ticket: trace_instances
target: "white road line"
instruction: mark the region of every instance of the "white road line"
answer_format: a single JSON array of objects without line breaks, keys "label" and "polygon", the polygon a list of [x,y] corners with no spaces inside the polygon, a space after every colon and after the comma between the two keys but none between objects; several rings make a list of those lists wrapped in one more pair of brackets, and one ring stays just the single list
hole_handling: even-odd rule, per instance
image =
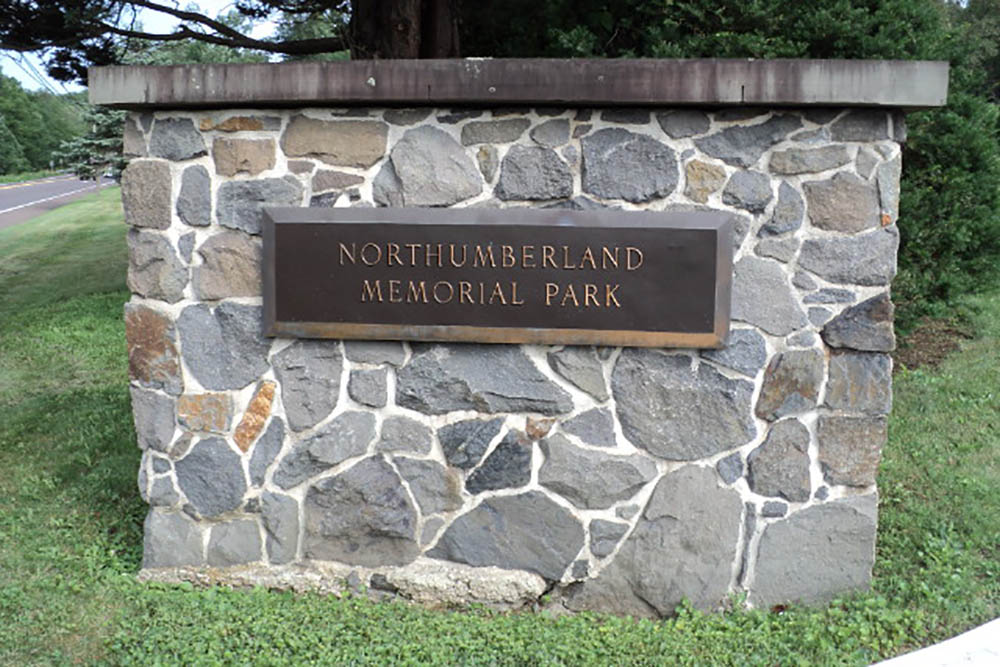
[{"label": "white road line", "polygon": [[91,185],[79,189],[53,196],[30,202],[9,208],[0,210],[0,215],[38,204],[64,197],[87,190],[96,188],[96,185]]}]

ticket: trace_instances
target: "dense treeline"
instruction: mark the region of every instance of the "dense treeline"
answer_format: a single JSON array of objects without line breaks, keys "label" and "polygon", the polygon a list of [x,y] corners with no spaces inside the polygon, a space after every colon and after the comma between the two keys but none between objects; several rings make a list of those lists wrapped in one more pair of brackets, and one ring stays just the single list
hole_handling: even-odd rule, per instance
[{"label": "dense treeline", "polygon": [[53,164],[63,165],[64,157],[59,145],[64,141],[80,135],[86,130],[84,119],[84,93],[57,95],[48,92],[24,90],[16,79],[0,75],[0,175],[47,169]]}]

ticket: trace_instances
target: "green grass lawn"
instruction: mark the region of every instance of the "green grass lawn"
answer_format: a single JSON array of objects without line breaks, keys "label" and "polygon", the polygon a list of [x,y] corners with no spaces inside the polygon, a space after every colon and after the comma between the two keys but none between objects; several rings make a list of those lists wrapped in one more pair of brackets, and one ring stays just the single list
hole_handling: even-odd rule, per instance
[{"label": "green grass lawn", "polygon": [[399,603],[374,604],[361,597],[339,599],[261,591],[198,590],[183,586],[141,585],[133,581],[141,558],[141,523],[145,512],[134,483],[139,458],[129,412],[122,312],[126,251],[117,189],[109,189],[0,233],[0,664],[277,664],[317,662],[444,664],[862,664],[934,642],[1000,615],[1000,356],[1000,290],[970,302],[980,337],[968,343],[936,372],[902,371],[895,380],[896,402],[880,477],[881,521],[874,591],[840,600],[826,608],[704,614],[685,609],[674,619],[656,623],[591,615],[551,618],[543,614],[503,614],[477,609],[455,612],[430,611]]}]

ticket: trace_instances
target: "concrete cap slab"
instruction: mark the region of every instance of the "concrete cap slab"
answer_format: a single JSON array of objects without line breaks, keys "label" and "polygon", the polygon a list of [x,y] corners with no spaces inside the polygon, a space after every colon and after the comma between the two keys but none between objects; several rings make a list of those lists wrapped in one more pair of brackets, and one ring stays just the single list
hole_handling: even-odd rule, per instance
[{"label": "concrete cap slab", "polygon": [[127,109],[374,105],[464,105],[493,106],[518,104],[574,106],[790,106],[883,107],[915,109],[943,106],[948,94],[948,62],[938,61],[692,59],[477,59],[365,61],[98,67],[89,69],[90,102],[94,104]]}]

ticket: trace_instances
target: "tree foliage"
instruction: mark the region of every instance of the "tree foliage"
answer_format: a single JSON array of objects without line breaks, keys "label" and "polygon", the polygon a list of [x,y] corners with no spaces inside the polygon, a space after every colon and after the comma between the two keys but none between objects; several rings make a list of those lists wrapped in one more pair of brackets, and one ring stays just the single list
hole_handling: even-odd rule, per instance
[{"label": "tree foliage", "polygon": [[46,92],[31,92],[24,90],[16,80],[10,77],[0,76],[0,175],[49,168],[51,163],[61,162],[60,143],[83,132],[82,105],[78,95],[56,95]]}]

